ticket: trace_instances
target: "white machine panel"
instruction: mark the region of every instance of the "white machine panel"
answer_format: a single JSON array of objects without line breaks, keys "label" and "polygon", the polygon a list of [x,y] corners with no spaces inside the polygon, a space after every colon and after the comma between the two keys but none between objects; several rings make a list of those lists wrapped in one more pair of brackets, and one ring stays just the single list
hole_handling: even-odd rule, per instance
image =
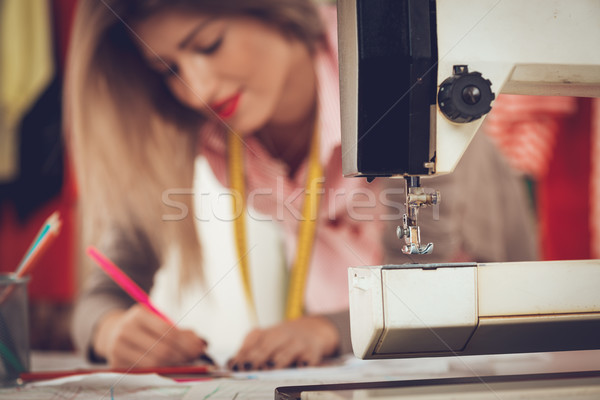
[{"label": "white machine panel", "polygon": [[[377,352],[386,353],[401,351],[406,352],[447,351],[448,347],[455,351],[460,351],[466,344],[477,324],[476,266],[461,268],[445,268],[438,271],[417,269],[387,270],[381,271],[386,287],[383,291],[384,312],[386,324],[390,326],[403,326],[403,330],[384,330]],[[404,343],[405,347],[400,349],[393,344]]]},{"label": "white machine panel", "polygon": [[511,353],[548,351],[600,349],[600,260],[479,264],[442,264],[354,267],[349,269],[351,330],[354,353],[361,358],[395,358],[400,357]]},{"label": "white machine panel", "polygon": [[[522,316],[545,314],[565,314],[598,312],[600,305],[600,271],[597,260],[585,260],[574,262],[555,261],[542,263],[536,262],[519,262],[496,265],[492,264],[479,264],[478,269],[478,282],[480,291],[479,304],[479,317]],[[519,280],[514,280],[514,276],[518,276]]]}]

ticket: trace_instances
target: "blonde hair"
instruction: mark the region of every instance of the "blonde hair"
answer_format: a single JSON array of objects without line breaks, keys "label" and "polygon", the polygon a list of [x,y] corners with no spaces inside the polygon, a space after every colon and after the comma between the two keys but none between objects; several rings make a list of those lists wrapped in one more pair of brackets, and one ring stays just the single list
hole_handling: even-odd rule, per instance
[{"label": "blonde hair", "polygon": [[[159,260],[164,259],[168,246],[175,245],[181,250],[182,282],[189,282],[191,277],[201,277],[201,253],[192,211],[180,221],[163,221],[163,215],[173,214],[162,201],[166,189],[191,189],[193,182],[194,162],[197,152],[196,137],[204,118],[177,102],[161,78],[146,65],[131,37],[128,24],[174,7],[214,15],[242,15],[254,17],[277,28],[284,34],[302,40],[312,51],[323,36],[323,29],[315,5],[308,0],[86,0],[79,3],[69,54],[65,95],[65,120],[78,183],[83,246],[97,243],[104,232],[113,229],[132,235],[126,239],[135,245],[142,238],[148,242]],[[192,210],[191,196],[187,195],[178,200]]]}]

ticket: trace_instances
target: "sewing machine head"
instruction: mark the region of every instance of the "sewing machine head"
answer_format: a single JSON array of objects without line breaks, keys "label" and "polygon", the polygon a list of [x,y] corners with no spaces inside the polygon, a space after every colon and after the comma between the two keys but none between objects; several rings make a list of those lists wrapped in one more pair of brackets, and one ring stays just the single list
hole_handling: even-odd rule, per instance
[{"label": "sewing machine head", "polygon": [[[550,3],[545,0],[338,0],[338,13],[343,169],[345,177],[401,177],[406,181],[406,213],[397,233],[404,240],[403,253],[424,254],[432,251],[433,244],[421,244],[418,222],[419,208],[439,202],[439,193],[422,189],[419,177],[452,172],[499,93],[600,97],[600,52],[595,51],[600,34],[600,8],[595,0],[558,0]],[[457,354],[479,354],[600,348],[600,295],[596,287],[600,277],[600,260],[586,262],[415,265],[351,267],[349,271],[351,328],[354,353],[361,358],[406,357]]]},{"label": "sewing machine head", "polygon": [[420,244],[418,212],[421,207],[434,204],[440,199],[440,193],[424,191],[420,186],[420,176],[449,173],[453,170],[492,106],[496,93],[550,95],[600,96],[600,52],[593,51],[600,36],[599,7],[591,0],[578,2],[562,1],[552,7],[542,0],[526,2],[512,0],[499,2],[491,0],[473,2],[468,0],[338,0],[343,168],[344,176],[374,177],[404,177],[406,182],[406,215],[397,235],[404,240],[403,253],[420,254],[431,252],[434,244]]}]

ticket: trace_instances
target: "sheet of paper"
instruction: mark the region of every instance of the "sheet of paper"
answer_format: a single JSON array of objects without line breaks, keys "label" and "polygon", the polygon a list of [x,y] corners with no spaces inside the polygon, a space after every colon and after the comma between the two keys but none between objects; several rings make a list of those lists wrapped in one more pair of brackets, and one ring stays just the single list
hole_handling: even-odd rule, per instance
[{"label": "sheet of paper", "polygon": [[181,399],[189,389],[188,385],[177,383],[170,379],[153,374],[132,374],[99,373],[95,374],[80,375],[29,384],[25,387],[0,389],[0,398],[12,399],[16,400],[25,399],[29,400],[46,399],[93,400],[105,399],[110,400],[128,400],[141,399],[148,400]]},{"label": "sheet of paper", "polygon": [[184,397],[184,400],[200,399],[207,400],[254,400],[273,399],[275,387],[311,384],[360,382],[442,377],[447,375],[449,368],[448,360],[444,358],[389,360],[361,360],[350,356],[340,363],[321,367],[309,368],[300,368],[248,373],[237,373],[231,378],[190,383],[191,387]]}]

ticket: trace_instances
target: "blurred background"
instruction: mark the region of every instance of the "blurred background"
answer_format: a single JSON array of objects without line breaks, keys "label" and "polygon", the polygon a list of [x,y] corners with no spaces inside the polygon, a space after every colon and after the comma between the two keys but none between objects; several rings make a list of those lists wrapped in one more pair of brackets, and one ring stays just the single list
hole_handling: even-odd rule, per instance
[{"label": "blurred background", "polygon": [[77,0],[0,0],[0,271],[5,272],[14,271],[45,220],[55,209],[60,212],[62,223],[61,233],[40,261],[29,282],[31,343],[33,349],[72,349],[72,344],[68,334],[71,308],[76,294],[77,276],[75,263],[76,245],[76,191],[62,136],[63,131],[61,97],[69,35]]}]

